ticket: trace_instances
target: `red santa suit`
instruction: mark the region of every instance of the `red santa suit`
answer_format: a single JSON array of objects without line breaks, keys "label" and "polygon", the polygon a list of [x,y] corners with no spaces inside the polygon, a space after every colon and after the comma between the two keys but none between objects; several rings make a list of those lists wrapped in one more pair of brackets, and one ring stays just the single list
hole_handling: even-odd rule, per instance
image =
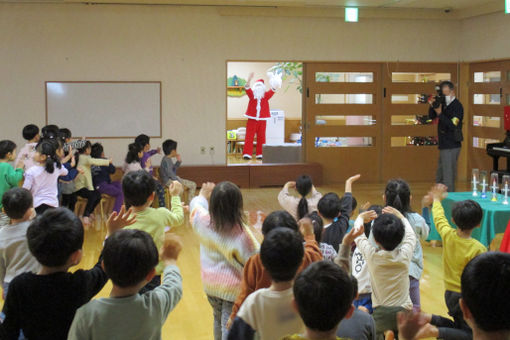
[{"label": "red santa suit", "polygon": [[[274,95],[275,91],[271,89],[265,92],[262,98],[255,98],[252,88],[246,88],[246,93],[249,99],[248,107],[245,115],[248,119],[246,129],[245,143],[243,153],[243,157],[250,158],[253,152],[253,145],[255,134],[257,137],[257,141],[256,154],[257,158],[261,158],[263,147],[266,141],[266,121],[271,118],[269,107],[269,99]],[[256,82],[257,83],[261,82],[264,85],[264,81],[261,79]]]}]

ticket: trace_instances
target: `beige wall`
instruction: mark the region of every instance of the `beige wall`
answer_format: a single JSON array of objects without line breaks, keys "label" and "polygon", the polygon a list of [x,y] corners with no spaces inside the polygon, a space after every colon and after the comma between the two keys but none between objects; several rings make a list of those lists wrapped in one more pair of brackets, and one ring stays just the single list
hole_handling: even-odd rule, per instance
[{"label": "beige wall", "polygon": [[465,61],[484,60],[510,58],[510,14],[499,13],[476,17],[464,20],[461,23],[460,47],[461,45],[460,59]]},{"label": "beige wall", "polygon": [[[355,24],[348,24],[337,18],[250,17],[220,16],[215,8],[206,7],[198,8],[171,6],[137,6],[49,4],[4,4],[0,5],[0,135],[22,144],[21,129],[27,122],[43,125],[45,108],[44,81],[51,80],[162,80],[163,135],[179,141],[180,151],[186,164],[223,164],[225,160],[225,70],[227,60],[407,61],[458,61],[460,22],[439,20],[365,19]],[[123,160],[128,140],[123,139],[104,140],[105,151],[118,163]],[[200,155],[200,146],[215,146],[215,155]],[[435,49],[425,42],[434,37]],[[451,37],[442,37],[443,32],[451,32]],[[152,140],[153,145],[160,144],[162,140]]]},{"label": "beige wall", "polygon": [[[283,82],[282,87],[270,100],[270,108],[276,110],[284,110],[286,119],[301,119],[302,115],[302,94],[297,90],[298,82],[291,83],[289,78]],[[269,89],[268,78],[266,74],[268,69],[276,64],[272,62],[229,62],[227,66],[227,73],[229,78],[235,75],[244,79],[247,79],[250,72],[254,72],[254,79],[252,83],[258,79],[264,79],[266,85]],[[243,119],[248,103],[248,98],[245,94],[243,97],[227,97],[227,115],[228,119]]]}]

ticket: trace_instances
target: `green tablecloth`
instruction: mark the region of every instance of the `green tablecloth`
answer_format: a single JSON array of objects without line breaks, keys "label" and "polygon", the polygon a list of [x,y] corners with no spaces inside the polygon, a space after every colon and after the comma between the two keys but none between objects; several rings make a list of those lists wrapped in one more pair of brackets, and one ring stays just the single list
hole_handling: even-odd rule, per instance
[{"label": "green tablecloth", "polygon": [[[455,202],[471,199],[479,203],[483,210],[483,216],[481,226],[473,231],[472,237],[478,240],[483,244],[488,247],[490,243],[496,234],[505,232],[508,223],[510,219],[510,205],[502,205],[503,195],[498,195],[498,201],[496,202],[491,201],[491,193],[488,193],[487,198],[483,200],[480,196],[476,197],[472,197],[472,192],[455,192],[453,193],[449,193],[447,198],[443,200],[442,204],[445,210],[445,214],[451,225],[455,227],[451,219],[451,208]],[[436,229],[433,222],[433,218],[431,216],[431,229],[428,240],[442,240]]]}]

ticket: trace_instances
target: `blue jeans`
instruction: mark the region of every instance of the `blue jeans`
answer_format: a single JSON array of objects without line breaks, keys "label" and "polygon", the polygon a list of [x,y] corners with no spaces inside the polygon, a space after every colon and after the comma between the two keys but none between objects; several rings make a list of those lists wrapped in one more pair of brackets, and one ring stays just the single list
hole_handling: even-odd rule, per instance
[{"label": "blue jeans", "polygon": [[228,332],[226,325],[228,321],[232,311],[233,306],[233,302],[227,301],[216,297],[208,296],[208,300],[211,305],[213,309],[214,321],[214,340],[227,340]]}]

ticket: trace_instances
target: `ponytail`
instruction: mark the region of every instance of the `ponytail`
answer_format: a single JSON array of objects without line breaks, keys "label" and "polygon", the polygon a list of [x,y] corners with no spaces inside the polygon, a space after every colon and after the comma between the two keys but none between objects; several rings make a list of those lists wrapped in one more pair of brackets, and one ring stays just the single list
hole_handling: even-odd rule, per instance
[{"label": "ponytail", "polygon": [[302,196],[300,200],[298,205],[297,212],[298,219],[301,219],[309,213],[309,208],[308,203],[306,197],[311,191],[313,187],[312,180],[310,176],[306,175],[301,175],[296,181],[296,189],[298,193]]},{"label": "ponytail", "polygon": [[401,179],[393,179],[388,182],[385,191],[386,202],[385,202],[387,206],[390,206],[398,210],[403,214],[409,213],[412,211],[410,205],[410,198],[411,194],[410,189],[408,183]]},{"label": "ponytail", "polygon": [[56,154],[56,151],[59,146],[58,142],[54,139],[44,139],[39,142],[36,147],[36,151],[42,155],[46,155],[45,166],[45,171],[51,174],[55,171],[55,165],[56,163],[57,168],[61,169],[61,163],[59,158]]},{"label": "ponytail", "polygon": [[302,197],[299,202],[298,205],[297,212],[298,220],[299,220],[306,216],[309,212],[309,208],[307,200],[305,197]]}]

